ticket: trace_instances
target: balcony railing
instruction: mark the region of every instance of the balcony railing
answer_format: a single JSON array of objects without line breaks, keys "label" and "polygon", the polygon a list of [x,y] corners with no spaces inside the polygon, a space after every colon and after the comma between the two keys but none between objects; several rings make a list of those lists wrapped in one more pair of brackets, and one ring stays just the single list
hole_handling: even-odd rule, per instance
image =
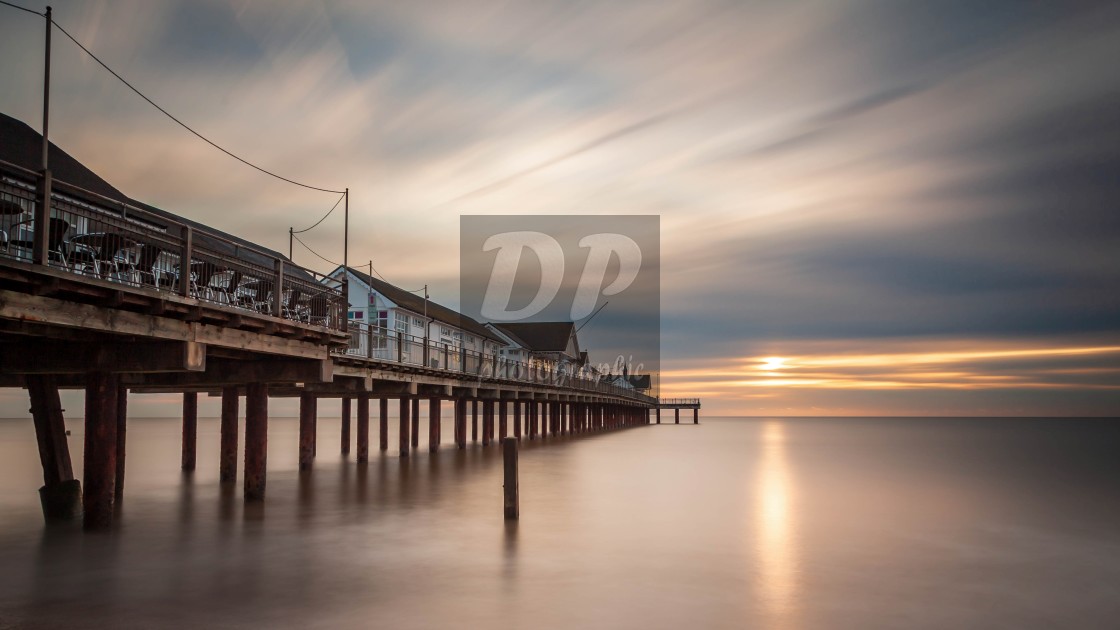
[{"label": "balcony railing", "polygon": [[[59,182],[53,182],[44,265],[79,276],[165,293],[266,316],[277,317],[334,331],[345,331],[345,303],[340,282],[300,267],[275,254],[165,216]],[[34,173],[0,161],[0,259],[33,264],[39,202]]]},{"label": "balcony railing", "polygon": [[351,321],[349,325],[350,342],[348,348],[335,352],[349,356],[395,364],[412,366],[489,379],[553,386],[572,390],[626,397],[651,404],[655,399],[637,391],[602,381],[595,375],[585,370],[575,370],[515,361],[463,347],[359,322]]},{"label": "balcony railing", "polygon": [[658,398],[658,403],[663,406],[697,406],[701,403],[699,398]]}]

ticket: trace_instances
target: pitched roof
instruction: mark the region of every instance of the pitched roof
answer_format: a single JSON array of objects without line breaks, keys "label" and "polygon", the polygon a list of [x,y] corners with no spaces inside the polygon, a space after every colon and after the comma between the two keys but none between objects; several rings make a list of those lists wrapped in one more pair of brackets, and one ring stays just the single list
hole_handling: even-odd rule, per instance
[{"label": "pitched roof", "polygon": [[[273,257],[287,260],[286,256],[255,243],[133,199],[121,192],[76,159],[54,144],[49,143],[48,158],[53,180],[74,186],[112,200],[134,206],[161,218],[190,226],[196,230],[195,241],[206,247],[253,263],[271,266],[272,262],[252,252],[237,249],[222,241],[207,237],[213,235],[245,247],[250,247]],[[42,135],[22,121],[0,113],[0,160],[37,173],[41,168],[42,146]],[[94,204],[103,205],[105,201],[94,198],[88,198]],[[80,197],[84,195],[66,190],[66,194]],[[294,268],[301,275],[305,275],[301,269]],[[165,224],[159,227],[169,227]]]},{"label": "pitched roof", "polygon": [[520,341],[523,346],[535,352],[567,352],[570,340],[575,336],[574,322],[518,322],[516,323],[491,323],[494,327],[515,339]]},{"label": "pitched roof", "polygon": [[[389,283],[352,268],[348,268],[351,274],[400,307],[418,314],[425,314],[425,299],[420,295],[404,290]],[[427,315],[436,321],[451,325],[476,335],[505,344],[505,340],[472,318],[432,301],[428,298],[426,306]]]}]

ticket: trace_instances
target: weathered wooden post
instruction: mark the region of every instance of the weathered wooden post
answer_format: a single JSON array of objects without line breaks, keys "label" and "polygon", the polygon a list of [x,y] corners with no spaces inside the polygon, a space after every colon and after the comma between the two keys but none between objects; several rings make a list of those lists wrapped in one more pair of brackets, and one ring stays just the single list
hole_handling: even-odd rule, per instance
[{"label": "weathered wooden post", "polygon": [[436,452],[439,448],[441,437],[441,402],[439,398],[433,397],[429,399],[429,452]]},{"label": "weathered wooden post", "polygon": [[410,439],[409,433],[410,429],[410,410],[411,406],[410,401],[406,396],[399,399],[399,445],[400,457],[409,457]]},{"label": "weathered wooden post", "polygon": [[680,411],[679,407],[675,408],[674,407],[674,412],[675,424],[680,424]]},{"label": "weathered wooden post", "polygon": [[475,399],[471,401],[471,438],[472,442],[478,442],[478,400]]},{"label": "weathered wooden post", "polygon": [[115,502],[119,505],[123,499],[127,427],[127,399],[128,389],[124,386],[120,386],[117,393],[116,402],[116,459],[114,492]]},{"label": "weathered wooden post", "polygon": [[356,430],[357,436],[356,458],[358,463],[367,463],[369,455],[369,434],[370,412],[370,400],[368,396],[363,395],[358,397],[357,402],[357,426]]},{"label": "weathered wooden post", "polygon": [[388,450],[388,398],[379,398],[379,447],[380,451],[384,452]]},{"label": "weathered wooden post", "polygon": [[454,425],[455,441],[457,448],[462,449],[466,448],[466,400],[463,398],[456,398],[453,405],[454,411]]},{"label": "weathered wooden post", "polygon": [[499,427],[498,431],[499,435],[499,439],[504,440],[507,436],[508,429],[507,414],[507,402],[499,399],[498,401]]},{"label": "weathered wooden post", "polygon": [[44,517],[48,522],[77,519],[82,513],[82,495],[80,482],[74,478],[57,383],[54,376],[44,375],[28,375],[26,380],[44,479],[44,484],[39,491]]},{"label": "weathered wooden post", "polygon": [[694,424],[698,424],[698,408],[694,408],[693,411],[693,416]]},{"label": "weathered wooden post", "polygon": [[247,385],[246,406],[245,452],[244,463],[245,470],[244,479],[244,497],[246,501],[262,501],[265,495],[266,477],[268,408],[268,386],[263,383],[251,383]]},{"label": "weathered wooden post", "polygon": [[341,454],[348,455],[351,449],[351,397],[343,397],[341,400],[341,414],[342,418],[341,433]]},{"label": "weathered wooden post", "polygon": [[299,414],[299,470],[310,470],[313,461],[314,427],[314,418],[316,411],[316,399],[312,393],[305,391],[300,393]]},{"label": "weathered wooden post", "polygon": [[504,516],[506,520],[519,520],[518,457],[518,442],[516,438],[502,438],[504,473]]},{"label": "weathered wooden post", "polygon": [[222,483],[228,483],[236,481],[238,434],[239,392],[237,386],[227,386],[222,389],[220,436],[219,476]]},{"label": "weathered wooden post", "polygon": [[197,392],[184,392],[182,402],[182,471],[195,471],[196,461],[197,417]]},{"label": "weathered wooden post", "polygon": [[522,423],[521,404],[520,400],[515,399],[513,402],[513,436],[518,439],[520,439],[522,435]]},{"label": "weathered wooden post", "polygon": [[117,406],[116,401],[119,385],[119,377],[104,371],[87,374],[85,393],[85,435],[84,464],[83,527],[87,530],[107,529],[112,525],[115,495]]},{"label": "weathered wooden post", "polygon": [[483,400],[483,416],[482,439],[483,445],[486,446],[490,444],[492,431],[491,430],[493,422],[494,412],[494,401],[490,400]]},{"label": "weathered wooden post", "polygon": [[657,424],[661,424],[661,409],[659,404],[656,410],[656,422]]},{"label": "weathered wooden post", "polygon": [[417,449],[418,445],[419,435],[420,400],[418,396],[417,397],[412,399],[411,420],[411,445],[413,450]]}]

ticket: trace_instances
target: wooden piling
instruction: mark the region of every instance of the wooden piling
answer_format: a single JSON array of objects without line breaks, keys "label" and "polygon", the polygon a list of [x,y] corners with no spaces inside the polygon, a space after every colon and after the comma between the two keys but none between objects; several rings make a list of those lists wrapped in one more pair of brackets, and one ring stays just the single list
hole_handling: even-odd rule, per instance
[{"label": "wooden piling", "polygon": [[455,441],[457,448],[462,449],[466,448],[466,411],[467,401],[461,397],[454,400],[454,425]]},{"label": "wooden piling", "polygon": [[400,457],[409,457],[410,439],[409,433],[410,429],[410,412],[411,404],[408,398],[403,397],[399,399],[399,445]]},{"label": "wooden piling", "polygon": [[680,409],[675,407],[674,412],[675,424],[680,424]]},{"label": "wooden piling", "polygon": [[115,495],[117,406],[116,401],[119,385],[119,376],[104,372],[88,373],[85,391],[85,421],[83,517],[83,527],[87,530],[108,529],[112,525]]},{"label": "wooden piling", "polygon": [[521,402],[518,400],[514,400],[512,404],[513,406],[513,434],[515,438],[520,439],[522,436],[522,425]]},{"label": "wooden piling", "polygon": [[420,400],[418,397],[412,399],[411,420],[411,445],[413,450],[417,449],[419,437]]},{"label": "wooden piling", "polygon": [[478,442],[478,400],[471,400],[471,442]]},{"label": "wooden piling", "polygon": [[127,398],[128,388],[120,385],[117,392],[116,401],[116,438],[114,498],[116,505],[120,505],[123,499],[125,471],[125,463],[127,428]]},{"label": "wooden piling", "polygon": [[440,398],[429,398],[429,452],[436,452],[439,448],[441,437],[441,403]]},{"label": "wooden piling", "polygon": [[519,520],[518,452],[518,442],[516,438],[502,438],[504,473],[504,516],[506,520]]},{"label": "wooden piling", "polygon": [[78,519],[82,512],[81,483],[74,478],[57,382],[53,375],[28,375],[26,381],[44,480],[44,484],[39,491],[44,517],[48,522]]},{"label": "wooden piling", "polygon": [[490,400],[485,400],[483,403],[483,416],[482,439],[483,445],[486,446],[490,444],[492,431],[492,427],[494,415],[494,401]]},{"label": "wooden piling", "polygon": [[237,386],[228,386],[223,388],[222,393],[220,429],[220,446],[219,469],[220,483],[230,483],[236,481],[237,471],[239,394]]},{"label": "wooden piling", "polygon": [[368,461],[369,453],[370,398],[364,395],[357,398],[357,426],[356,430],[357,436],[356,458],[358,463],[364,463]]},{"label": "wooden piling", "polygon": [[507,418],[507,402],[500,399],[497,403],[498,407],[499,421],[499,427],[498,431],[500,440],[504,440],[507,436],[508,425]]},{"label": "wooden piling", "polygon": [[694,408],[693,411],[693,416],[694,424],[698,424],[698,409]]},{"label": "wooden piling", "polygon": [[341,433],[340,437],[341,443],[341,455],[348,455],[351,450],[351,397],[343,397],[341,400]]},{"label": "wooden piling", "polygon": [[268,386],[263,383],[251,383],[247,385],[246,406],[245,450],[244,463],[244,497],[246,501],[259,501],[264,499],[266,482],[268,404]]},{"label": "wooden piling", "polygon": [[380,451],[384,452],[388,450],[388,398],[379,398],[379,447]]},{"label": "wooden piling", "polygon": [[184,471],[195,471],[196,463],[197,419],[197,392],[184,392],[182,399],[182,453],[181,466]]},{"label": "wooden piling", "polygon": [[305,391],[300,393],[299,404],[299,470],[309,470],[312,466],[314,454],[313,450],[315,437],[314,426],[314,420],[316,413],[316,400],[313,394]]}]

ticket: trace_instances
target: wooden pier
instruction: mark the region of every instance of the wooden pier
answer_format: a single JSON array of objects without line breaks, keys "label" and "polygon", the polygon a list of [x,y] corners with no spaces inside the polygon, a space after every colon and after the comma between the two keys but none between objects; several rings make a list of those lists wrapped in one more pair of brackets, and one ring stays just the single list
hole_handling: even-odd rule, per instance
[{"label": "wooden pier", "polygon": [[[44,476],[41,498],[47,520],[82,517],[87,530],[112,527],[115,502],[123,498],[128,393],[180,393],[183,397],[182,469],[195,469],[197,395],[221,396],[220,482],[235,483],[239,448],[243,450],[243,493],[248,502],[265,498],[269,398],[299,397],[299,468],[314,466],[318,399],[343,399],[342,452],[350,449],[350,411],[356,411],[356,461],[369,461],[370,400],[377,399],[379,450],[387,451],[388,401],[398,400],[401,458],[416,448],[422,413],[426,407],[430,450],[439,449],[442,402],[450,402],[456,448],[467,448],[466,409],[471,408],[471,440],[488,446],[508,437],[542,439],[646,425],[659,401],[640,392],[572,374],[548,371],[453,346],[347,322],[344,286],[294,264],[280,254],[128,198],[53,145],[49,152],[53,173],[38,172],[18,151],[5,152],[0,164],[0,307],[0,386],[27,388]],[[85,389],[85,461],[80,484],[72,471],[59,389]],[[19,142],[42,142],[30,128],[3,117],[5,138]],[[245,444],[237,445],[240,398],[245,397]]]},{"label": "wooden pier", "polygon": [[693,420],[693,424],[699,424],[699,411],[701,404],[699,398],[668,398],[664,399],[658,398],[655,403],[656,413],[656,424],[662,424],[661,417],[661,409],[668,409],[673,411],[674,419],[674,424],[680,425],[680,410],[692,410]]}]

